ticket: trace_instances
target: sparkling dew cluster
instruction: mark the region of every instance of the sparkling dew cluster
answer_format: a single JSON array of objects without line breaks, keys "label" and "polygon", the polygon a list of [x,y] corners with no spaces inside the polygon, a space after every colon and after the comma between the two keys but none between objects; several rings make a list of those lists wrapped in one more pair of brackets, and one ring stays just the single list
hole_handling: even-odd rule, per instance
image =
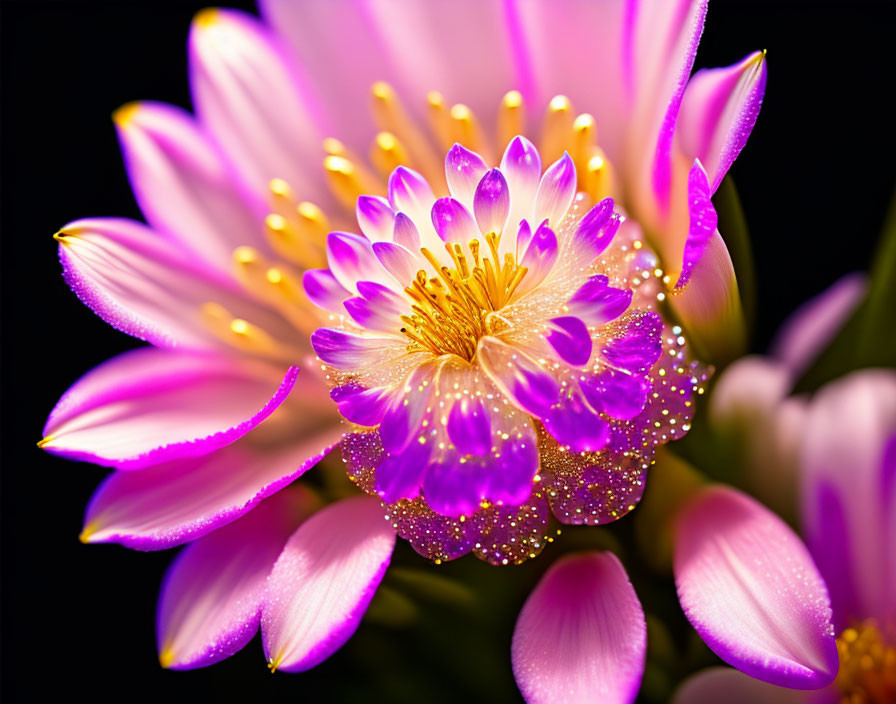
[{"label": "sparkling dew cluster", "polygon": [[657,260],[607,198],[595,204],[577,188],[576,164],[567,153],[543,170],[539,151],[519,135],[508,144],[498,168],[489,168],[481,156],[456,143],[444,160],[448,197],[436,198],[429,183],[414,170],[399,165],[388,179],[388,198],[362,195],[356,206],[361,233],[333,232],[327,238],[328,269],[306,271],[303,284],[310,299],[330,313],[331,327],[316,330],[311,338],[342,416],[359,427],[344,440],[343,453],[350,477],[366,492],[382,497],[398,532],[422,554],[438,562],[470,552],[493,564],[520,562],[537,554],[549,539],[549,514],[568,524],[601,524],[617,519],[636,506],[655,447],[687,432],[694,395],[702,392],[705,371],[689,359],[682,331],[665,324],[658,310]]}]

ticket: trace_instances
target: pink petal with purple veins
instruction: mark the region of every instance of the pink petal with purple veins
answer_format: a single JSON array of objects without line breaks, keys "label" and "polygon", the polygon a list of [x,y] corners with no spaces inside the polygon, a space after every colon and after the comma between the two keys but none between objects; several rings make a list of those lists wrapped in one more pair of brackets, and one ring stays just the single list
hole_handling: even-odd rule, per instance
[{"label": "pink petal with purple veins", "polygon": [[441,198],[434,203],[431,213],[431,219],[436,231],[442,240],[447,243],[466,243],[480,234],[475,222],[467,209],[458,201],[452,198]]},{"label": "pink petal with purple veins", "polygon": [[100,485],[88,504],[81,541],[92,543],[115,542],[137,550],[160,550],[189,542],[235,520],[253,509],[261,500],[288,485],[317,463],[342,437],[342,427],[333,424],[325,428],[308,428],[305,435],[285,449],[261,451],[247,438],[201,458],[174,461],[135,472],[114,472]]},{"label": "pink petal with purple veins", "polygon": [[405,213],[397,213],[394,225],[392,239],[395,244],[402,246],[415,253],[420,249],[421,240],[418,230],[414,223]]},{"label": "pink petal with purple veins", "polygon": [[715,209],[711,201],[711,193],[706,173],[698,159],[691,168],[688,179],[689,227],[683,255],[682,269],[676,285],[676,289],[682,289],[688,282],[694,267],[703,255],[709,241],[716,230],[718,219]]},{"label": "pink petal with purple veins", "polygon": [[576,190],[576,170],[573,162],[567,152],[562,157],[552,164],[545,172],[540,181],[535,201],[534,221],[538,222],[547,219],[550,226],[557,229],[572,203]]},{"label": "pink petal with purple veins", "polygon": [[383,197],[362,195],[358,199],[356,207],[356,216],[362,233],[373,243],[391,240],[395,222],[396,214],[387,200]]},{"label": "pink petal with purple veins", "polygon": [[560,358],[567,363],[573,366],[584,366],[590,359],[593,347],[591,335],[586,325],[580,318],[572,316],[563,316],[549,319],[551,330],[544,336]]},{"label": "pink petal with purple veins", "polygon": [[233,250],[244,244],[267,249],[259,206],[239,192],[219,154],[188,113],[178,108],[160,103],[128,104],[115,114],[116,126],[131,184],[141,209],[152,227],[168,234],[197,258],[229,276],[233,265]]},{"label": "pink petal with purple veins", "polygon": [[545,428],[560,445],[567,446],[574,452],[598,451],[606,447],[610,439],[610,425],[586,405],[582,396],[573,392],[569,396],[562,398],[559,404],[551,408],[542,418]]},{"label": "pink petal with purple veins", "polygon": [[309,299],[316,305],[337,315],[342,315],[344,310],[343,302],[352,295],[347,289],[343,287],[329,269],[306,270],[303,275],[303,287]]},{"label": "pink petal with purple veins", "polygon": [[391,274],[400,285],[407,285],[411,283],[420,269],[422,263],[418,257],[412,254],[410,250],[400,244],[391,242],[375,242],[372,247],[373,251],[383,268]]},{"label": "pink petal with purple veins", "polygon": [[506,223],[510,207],[510,194],[508,185],[501,171],[497,169],[492,169],[483,176],[476,189],[473,204],[476,221],[482,233],[502,233]]},{"label": "pink petal with purple veins", "polygon": [[532,217],[532,206],[537,194],[541,177],[541,161],[539,153],[533,144],[523,136],[516,136],[506,148],[501,163],[500,169],[506,179],[510,192],[510,213],[507,220],[508,226],[512,231],[521,221]]},{"label": "pink petal with purple veins", "polygon": [[343,232],[332,232],[327,237],[327,259],[332,273],[342,286],[350,291],[357,291],[357,281],[373,281],[395,289],[401,290],[389,274],[382,268],[374,254],[370,241],[362,235]]},{"label": "pink petal with purple veins", "polygon": [[394,351],[396,344],[395,339],[382,337],[367,337],[334,329],[322,328],[312,333],[311,338],[312,347],[322,361],[340,369],[353,370],[381,359],[383,354],[387,354]]},{"label": "pink petal with purple veins", "polygon": [[273,668],[291,672],[307,670],[325,660],[343,645],[355,631],[388,566],[395,543],[395,531],[385,517],[385,511],[379,500],[368,497],[353,497],[330,505],[307,520],[291,537],[276,562],[268,580],[261,620],[264,654]]},{"label": "pink petal with purple veins", "polygon": [[489,415],[481,400],[474,398],[464,398],[455,401],[449,413],[447,425],[448,434],[458,451],[462,454],[469,454],[483,456],[488,455],[492,447],[492,431]]},{"label": "pink petal with purple veins", "polygon": [[485,372],[501,391],[511,399],[523,410],[537,416],[543,415],[558,398],[559,388],[553,376],[539,366],[537,362],[520,350],[494,337],[487,336],[479,339],[477,357]]},{"label": "pink petal with purple veins", "polygon": [[445,174],[449,191],[453,197],[469,209],[474,208],[474,195],[481,180],[489,169],[481,156],[459,144],[455,144],[446,155],[445,166]]},{"label": "pink petal with purple veins", "polygon": [[138,469],[170,460],[206,454],[240,438],[268,417],[286,398],[296,381],[299,368],[291,366],[277,388],[280,372],[263,365],[242,362],[219,356],[144,348],[120,355],[89,372],[66,392],[51,413],[44,428],[43,448],[54,454],[122,469]]},{"label": "pink petal with purple veins", "polygon": [[555,562],[543,576],[522,608],[513,634],[512,659],[514,677],[527,704],[570,704],[589,701],[605,704],[625,704],[634,701],[640,686],[646,655],[646,626],[642,608],[622,565],[612,553],[587,552],[564,556]]},{"label": "pink petal with purple veins", "polygon": [[209,331],[201,315],[201,307],[208,302],[218,302],[235,316],[252,321],[279,341],[300,343],[296,330],[279,315],[255,303],[231,280],[216,276],[196,266],[180,247],[139,223],[117,218],[97,218],[72,222],[61,229],[59,253],[66,281],[80,299],[104,320],[115,328],[158,346],[209,349],[232,349]]},{"label": "pink petal with purple veins", "polygon": [[[723,667],[712,667],[700,671],[683,682],[675,694],[672,704],[718,704],[722,701],[726,704],[811,704],[823,704],[824,700],[821,695],[816,699],[809,700],[804,692],[775,686],[753,678],[734,669]],[[839,697],[834,696],[828,704],[837,704]]]},{"label": "pink petal with purple veins", "polygon": [[764,52],[754,52],[737,64],[725,68],[705,69],[698,72],[689,80],[684,96],[676,129],[681,148],[689,159],[699,159],[705,167],[713,193],[717,189],[727,171],[744,146],[757,119],[766,86],[767,66]]},{"label": "pink petal with purple veins", "polygon": [[319,158],[322,122],[319,108],[302,85],[303,80],[293,69],[272,33],[253,16],[239,11],[214,9],[201,12],[192,24],[189,40],[190,85],[194,106],[202,124],[212,135],[250,187],[262,197],[267,197],[270,179],[283,178],[305,198],[325,207],[332,202],[332,195],[305,165]]},{"label": "pink petal with purple veins", "polygon": [[776,685],[800,689],[818,689],[832,682],[839,667],[832,623],[832,614],[826,586],[804,544],[782,520],[749,496],[722,486],[710,486],[700,491],[679,514],[676,525],[674,567],[679,597],[685,614],[700,635],[720,658],[751,676]]},{"label": "pink petal with purple veins", "polygon": [[266,579],[289,536],[312,511],[316,502],[308,491],[295,487],[280,491],[241,519],[198,540],[183,550],[165,574],[157,611],[157,637],[160,663],[166,668],[181,670],[208,666],[233,655],[248,643],[258,630]]},{"label": "pink petal with purple veins", "polygon": [[579,381],[580,388],[590,406],[598,411],[620,420],[632,420],[641,414],[646,405],[648,395],[651,389],[651,381],[647,377],[606,368],[599,373]]},{"label": "pink petal with purple veins", "polygon": [[896,435],[896,374],[891,370],[859,370],[822,388],[810,403],[801,457],[802,479],[802,523],[808,544],[830,586],[839,627],[847,625],[851,620],[896,613],[896,487],[894,482]]},{"label": "pink petal with purple veins", "polygon": [[795,375],[800,374],[828,344],[855,310],[864,297],[867,290],[867,276],[861,273],[846,275],[820,294],[801,306],[789,316],[771,344],[771,355],[779,360]]},{"label": "pink petal with purple veins", "polygon": [[632,300],[632,291],[628,289],[620,289],[608,286],[608,278],[604,275],[596,275],[589,278],[576,292],[567,303],[570,315],[579,317],[590,325],[603,325],[617,318],[627,310]]}]

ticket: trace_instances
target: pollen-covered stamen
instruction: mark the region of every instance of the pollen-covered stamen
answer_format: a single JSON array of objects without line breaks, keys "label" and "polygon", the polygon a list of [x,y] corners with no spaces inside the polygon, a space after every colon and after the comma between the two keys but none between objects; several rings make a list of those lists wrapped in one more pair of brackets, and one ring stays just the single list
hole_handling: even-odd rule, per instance
[{"label": "pollen-covered stamen", "polygon": [[499,320],[490,316],[508,303],[527,272],[527,268],[519,265],[512,253],[506,253],[502,264],[497,266],[493,263],[501,261],[499,253],[500,235],[489,233],[484,236],[490,256],[482,256],[479,240],[473,239],[467,245],[470,255],[469,261],[460,244],[445,243],[445,247],[455,267],[444,266],[426,247],[420,251],[438,273],[438,277],[428,277],[425,271],[420,270],[412,284],[404,290],[412,300],[413,315],[405,315],[400,318],[405,325],[401,331],[411,339],[412,345],[431,351],[434,355],[453,354],[470,361],[474,358],[479,338],[492,333]]},{"label": "pollen-covered stamen", "polygon": [[835,683],[842,695],[842,704],[880,704],[896,701],[896,644],[886,642],[875,620],[867,620],[844,630],[837,638],[837,645],[840,662],[840,667]]}]

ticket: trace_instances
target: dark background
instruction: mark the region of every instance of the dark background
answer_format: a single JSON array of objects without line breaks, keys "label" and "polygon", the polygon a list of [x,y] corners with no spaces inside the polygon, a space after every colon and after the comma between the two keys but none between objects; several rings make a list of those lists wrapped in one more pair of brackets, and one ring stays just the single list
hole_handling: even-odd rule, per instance
[{"label": "dark background", "polygon": [[[367,623],[345,649],[311,674],[269,676],[257,640],[231,660],[200,672],[163,672],[156,663],[153,627],[157,587],[171,554],[132,552],[116,546],[82,546],[77,540],[83,508],[103,470],[43,455],[35,446],[47,414],[59,396],[82,372],[136,343],[105,325],[76,300],[61,279],[52,233],[69,220],[94,215],[140,216],[128,187],[109,116],[126,101],[151,98],[189,106],[184,48],[191,16],[205,3],[154,0],[135,2],[2,2],[2,58],[3,468],[3,689],[7,701],[44,701],[50,696],[82,696],[94,703],[125,700],[314,701],[451,701],[463,696],[477,702],[493,691],[514,699],[508,652],[513,616],[497,617],[481,630],[474,616],[450,615],[443,626],[409,627],[401,632]],[[770,77],[761,116],[748,145],[733,170],[752,235],[758,282],[758,315],[754,349],[763,351],[776,327],[792,308],[851,270],[866,269],[893,190],[896,141],[892,104],[896,69],[896,6],[889,2],[717,2],[712,3],[696,67],[726,65],[759,48],[767,48]],[[518,580],[510,569],[484,567],[494,588],[505,595],[508,615],[516,612],[535,577],[531,568]],[[483,574],[472,557],[463,569]],[[229,4],[251,10],[251,2]]]}]

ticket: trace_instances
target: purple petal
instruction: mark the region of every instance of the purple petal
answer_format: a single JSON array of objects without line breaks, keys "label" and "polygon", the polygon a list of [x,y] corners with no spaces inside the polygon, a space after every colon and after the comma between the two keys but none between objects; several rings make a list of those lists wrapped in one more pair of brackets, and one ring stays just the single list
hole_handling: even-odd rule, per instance
[{"label": "purple petal", "polygon": [[747,495],[722,486],[711,486],[700,491],[679,514],[675,534],[674,570],[678,592],[684,612],[699,634],[719,657],[751,676],[776,685],[800,689],[817,689],[832,682],[839,668],[827,589],[805,546],[783,521]]},{"label": "purple petal", "polygon": [[470,516],[479,508],[482,501],[486,498],[488,482],[491,469],[488,460],[473,458],[460,463],[460,456],[445,456],[438,461],[427,464],[423,480],[423,494],[429,507],[441,515],[455,517],[464,515]]},{"label": "purple petal", "polygon": [[327,237],[327,255],[328,263],[333,274],[340,284],[350,291],[357,291],[357,281],[373,281],[390,287],[397,288],[396,283],[380,264],[374,254],[370,241],[362,235],[343,232],[332,232]]},{"label": "purple petal", "polygon": [[394,350],[395,342],[392,338],[372,337],[366,337],[334,329],[323,328],[315,331],[311,336],[311,343],[314,350],[321,360],[335,367],[348,370],[353,370],[381,359],[383,354],[387,354]]},{"label": "purple petal", "polygon": [[619,420],[632,420],[641,414],[645,407],[651,387],[650,378],[605,368],[601,373],[580,380],[579,385],[589,405],[596,410]]},{"label": "purple petal", "polygon": [[413,499],[419,495],[423,476],[432,448],[430,443],[413,442],[408,445],[406,449],[396,454],[387,456],[376,469],[375,490],[385,503],[392,503],[401,499]]},{"label": "purple petal", "polygon": [[569,447],[572,452],[597,451],[605,448],[610,439],[610,425],[588,407],[580,395],[574,393],[562,399],[560,404],[551,408],[542,419],[546,429],[560,445]]},{"label": "purple petal", "polygon": [[555,228],[559,226],[570,206],[575,195],[576,187],[576,172],[574,163],[568,154],[565,154],[547,169],[541,179],[535,201],[534,221],[538,222],[547,219],[550,225]]},{"label": "purple petal", "polygon": [[392,238],[395,243],[402,246],[415,253],[420,249],[420,235],[414,223],[406,214],[399,212],[396,216],[394,225]]},{"label": "purple petal", "polygon": [[490,470],[486,492],[491,501],[513,507],[521,504],[531,496],[534,479],[539,470],[539,457],[537,439],[531,424],[527,422],[524,429],[516,436],[512,436],[502,443],[498,456],[493,462]]},{"label": "purple petal", "polygon": [[406,213],[418,226],[429,221],[431,209],[435,198],[427,181],[419,173],[401,165],[393,171],[388,182],[388,195],[389,201],[394,209]]},{"label": "purple petal", "polygon": [[396,454],[404,450],[422,430],[421,425],[428,407],[432,388],[430,377],[434,373],[430,366],[421,366],[411,373],[402,390],[397,396],[397,403],[388,410],[381,421],[380,432],[383,448],[390,453]]},{"label": "purple petal", "polygon": [[206,454],[238,439],[260,424],[283,403],[296,382],[299,368],[291,366],[277,388],[279,373],[268,368],[243,365],[224,357],[145,348],[123,354],[92,370],[66,392],[51,413],[44,429],[43,448],[54,454],[122,469],[135,470],[170,460]]},{"label": "purple petal", "polygon": [[636,319],[628,324],[623,335],[609,342],[601,352],[604,359],[613,366],[634,373],[642,373],[650,369],[659,358],[662,351],[662,320],[658,314],[650,313]]},{"label": "purple petal", "polygon": [[540,580],[520,612],[513,635],[512,658],[514,676],[524,698],[530,704],[570,704],[589,701],[610,704],[625,704],[634,701],[640,686],[646,655],[646,626],[642,608],[622,565],[613,554],[592,552],[566,556],[556,561]]},{"label": "purple petal", "polygon": [[459,144],[455,144],[448,152],[445,162],[445,173],[448,187],[452,197],[468,207],[473,206],[475,190],[488,169],[488,168],[481,156]]},{"label": "purple petal", "polygon": [[378,426],[392,399],[387,389],[379,388],[365,389],[356,385],[349,385],[334,388],[329,395],[338,405],[339,413],[349,421],[358,425],[372,427]]},{"label": "purple petal", "polygon": [[448,243],[464,243],[480,235],[479,231],[473,218],[464,206],[458,201],[452,198],[441,198],[435,202],[432,209],[431,218],[436,231],[442,240]]},{"label": "purple petal", "polygon": [[373,282],[362,281],[357,283],[357,289],[363,296],[346,300],[343,305],[348,313],[359,325],[373,331],[396,332],[401,328],[402,324],[400,317],[404,312],[410,312],[410,303],[403,297],[398,295],[388,288]]},{"label": "purple petal", "polygon": [[492,446],[492,431],[488,413],[481,400],[477,399],[464,398],[454,402],[449,413],[447,429],[450,438],[460,454],[468,454],[485,456],[490,453]]},{"label": "purple petal", "polygon": [[597,275],[589,278],[587,282],[577,290],[567,303],[570,314],[581,318],[589,325],[603,325],[617,318],[627,310],[631,302],[633,294],[631,290],[609,287],[607,277],[603,275]]},{"label": "purple petal", "polygon": [[559,392],[559,386],[553,377],[526,354],[496,338],[488,336],[480,339],[477,353],[477,357],[485,372],[501,391],[511,399],[523,410],[538,416],[544,414],[556,400]]},{"label": "purple petal", "polygon": [[334,424],[317,435],[298,440],[285,450],[261,452],[247,438],[198,459],[177,460],[136,472],[114,472],[100,485],[88,504],[81,541],[91,543],[118,543],[137,550],[157,550],[170,548],[196,539],[246,514],[262,500],[288,485],[317,463],[342,437],[342,428]]},{"label": "purple petal", "polygon": [[303,287],[309,299],[316,305],[330,312],[341,315],[343,310],[343,301],[350,297],[351,293],[341,285],[329,269],[306,270],[303,275]]},{"label": "purple petal", "polygon": [[261,624],[264,652],[272,668],[292,672],[308,670],[326,659],[341,647],[354,633],[388,566],[395,543],[395,531],[385,517],[385,511],[379,500],[363,496],[341,500],[323,509],[306,521],[290,538],[271,571],[264,599]]},{"label": "purple petal", "polygon": [[508,185],[503,175],[499,169],[491,169],[483,177],[476,189],[473,204],[476,221],[482,233],[502,233],[506,223],[510,207],[510,194]]},{"label": "purple petal", "polygon": [[507,181],[510,192],[511,208],[508,218],[508,227],[512,229],[517,226],[520,221],[531,216],[532,205],[535,201],[541,175],[541,160],[537,150],[531,142],[524,137],[517,136],[508,144],[502,159],[500,168]]},{"label": "purple petal", "polygon": [[396,218],[396,214],[386,199],[381,197],[364,195],[359,197],[356,206],[356,216],[361,230],[368,240],[373,243],[391,240]]},{"label": "purple petal", "polygon": [[162,667],[179,670],[208,666],[233,655],[249,642],[258,630],[266,579],[289,536],[312,510],[315,502],[311,494],[298,486],[278,492],[241,519],[194,542],[180,553],[167,572],[162,586],[157,613],[157,640]]},{"label": "purple petal", "polygon": [[562,360],[573,366],[584,366],[590,359],[593,346],[590,333],[584,322],[576,316],[563,316],[550,319],[551,331],[544,336]]},{"label": "purple petal", "polygon": [[621,222],[621,218],[614,213],[614,202],[612,198],[606,198],[590,209],[582,219],[575,233],[573,240],[575,250],[584,252],[583,257],[589,262],[600,255],[609,245],[616,233]]},{"label": "purple petal", "polygon": [[717,227],[718,221],[717,215],[711,200],[711,193],[706,173],[698,159],[693,165],[689,173],[688,182],[689,228],[684,250],[682,270],[676,285],[677,289],[683,288],[688,282],[694,267],[701,257]]},{"label": "purple petal", "polygon": [[375,242],[372,247],[373,251],[383,268],[391,274],[400,285],[407,285],[411,283],[420,269],[421,263],[417,257],[412,254],[410,250],[401,244],[390,242]]},{"label": "purple petal", "polygon": [[[532,237],[520,261],[520,265],[527,267],[528,271],[517,291],[520,293],[531,290],[547,277],[557,260],[559,247],[557,238],[553,230],[548,227],[546,221],[541,224]],[[524,233],[524,229],[521,225],[520,233]]]}]

